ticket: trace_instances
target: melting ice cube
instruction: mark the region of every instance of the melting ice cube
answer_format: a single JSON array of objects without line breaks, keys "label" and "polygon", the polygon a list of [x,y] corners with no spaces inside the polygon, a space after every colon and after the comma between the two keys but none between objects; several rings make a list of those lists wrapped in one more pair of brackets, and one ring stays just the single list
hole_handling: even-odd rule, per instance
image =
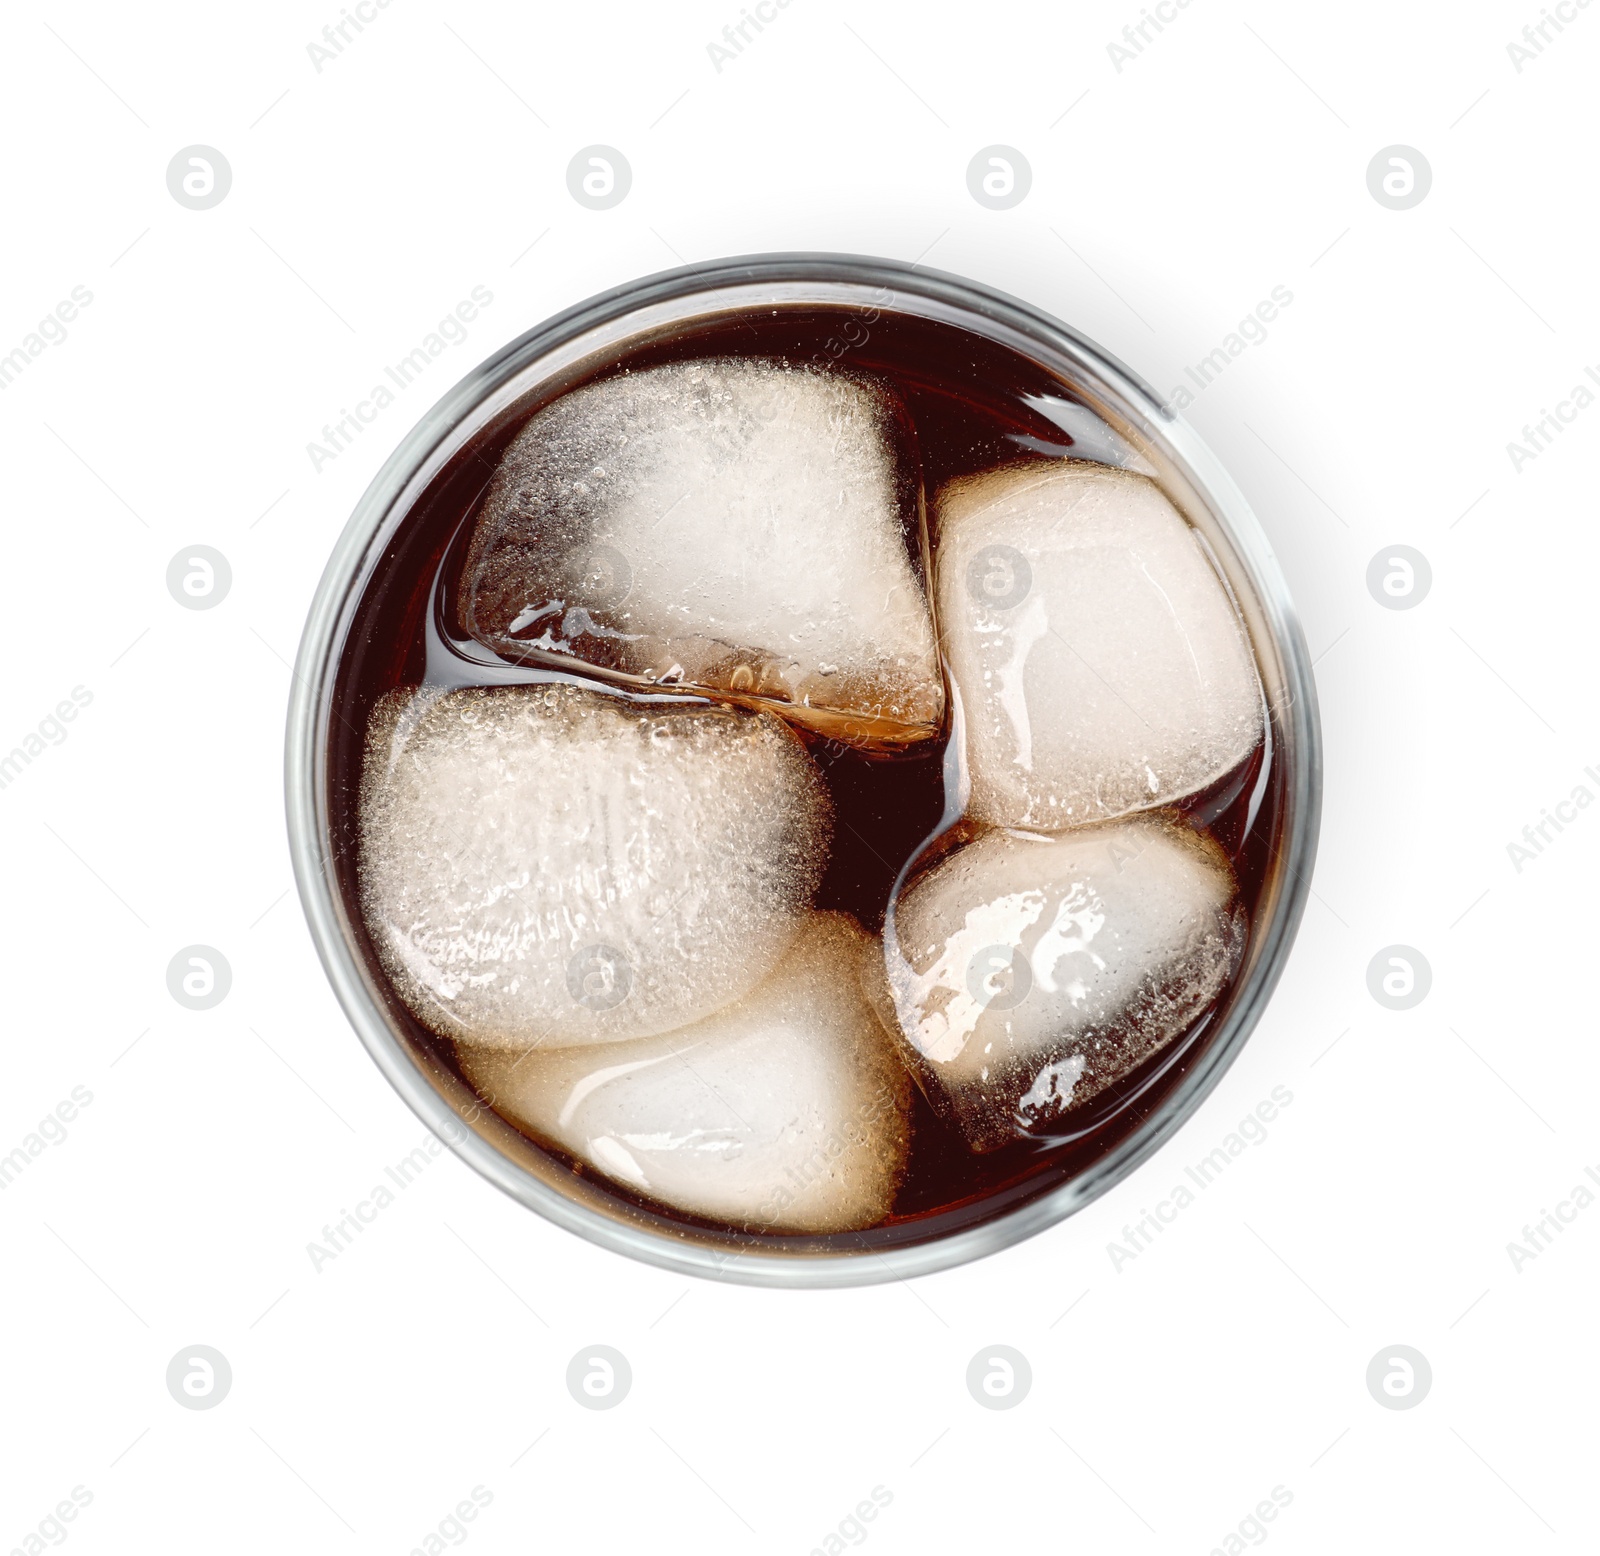
[{"label": "melting ice cube", "polygon": [[1216,844],[1176,821],[1154,816],[1046,836],[1010,831],[990,831],[946,856],[910,886],[894,906],[885,938],[888,996],[913,1069],[935,1108],[954,1119],[976,1151],[995,1149],[1020,1136],[1051,1133],[1064,1116],[1127,1075],[1200,1016],[1235,969],[1243,946],[1244,921],[1231,868]]},{"label": "melting ice cube", "polygon": [[1053,830],[1173,803],[1206,787],[1241,763],[1262,739],[1262,693],[1248,642],[1232,602],[1190,527],[1153,482],[1137,474],[1085,462],[1017,466],[952,483],[937,496],[935,569],[940,628],[965,717],[972,815],[996,825]]},{"label": "melting ice cube", "polygon": [[576,686],[552,685],[391,692],[375,710],[369,731],[360,819],[361,906],[379,958],[417,1019],[442,1035],[516,1049],[606,1042],[672,1030],[744,995],[777,965],[801,927],[825,861],[831,815],[822,784],[793,731],[772,715],[692,705],[638,705]]},{"label": "melting ice cube", "polygon": [[781,967],[744,998],[703,1020],[663,1035],[600,1047],[517,1053],[458,1044],[459,1059],[469,1080],[499,1111],[628,1188],[685,1212],[756,1231],[835,1232],[869,1227],[887,1215],[906,1157],[909,1080],[890,1038],[862,992],[864,958],[877,958],[877,946],[845,915],[815,914]]},{"label": "melting ice cube", "polygon": [[794,717],[841,739],[893,745],[929,736],[938,728],[944,702],[930,612],[921,579],[918,480],[898,466],[892,431],[898,407],[876,381],[755,360],[713,359],[653,367],[582,386],[539,411],[508,449],[488,491],[459,584],[458,614],[472,636],[507,657],[547,663],[576,660],[626,678],[770,700]]}]

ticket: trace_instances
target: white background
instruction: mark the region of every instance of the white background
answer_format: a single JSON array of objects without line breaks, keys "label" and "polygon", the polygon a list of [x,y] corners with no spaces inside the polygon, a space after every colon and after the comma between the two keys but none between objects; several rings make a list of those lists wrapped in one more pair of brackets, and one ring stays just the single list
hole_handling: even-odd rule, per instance
[{"label": "white background", "polygon": [[[1506,55],[1536,4],[1298,6],[1196,0],[1119,74],[1105,46],[1140,15],[1136,2],[951,8],[796,0],[720,74],[706,52],[739,5],[546,7],[397,0],[318,73],[306,53],[339,6],[18,6],[5,12],[3,353],[78,284],[94,301],[0,396],[8,644],[0,751],[20,742],[78,685],[94,700],[0,795],[7,1012],[0,1154],[81,1084],[94,1100],[0,1195],[0,1551],[20,1547],[75,1485],[94,1498],[65,1532],[80,1551],[410,1551],[477,1485],[494,1499],[467,1530],[473,1550],[813,1551],[879,1485],[893,1500],[864,1533],[873,1550],[1210,1551],[1278,1485],[1293,1499],[1265,1533],[1279,1551],[1582,1549],[1591,1539],[1599,1206],[1517,1272],[1506,1246],[1597,1164],[1593,898],[1600,812],[1589,810],[1518,873],[1506,846],[1600,763],[1592,687],[1597,407],[1518,473],[1505,447],[1598,363],[1593,175],[1600,7],[1585,11],[1519,74]],[[305,1245],[425,1136],[358,1045],[326,986],[290,887],[279,774],[289,666],[321,567],[364,485],[426,406],[480,358],[564,306],[680,260],[801,247],[912,258],[1003,288],[1075,324],[1167,392],[1277,285],[1294,301],[1187,413],[1248,494],[1277,549],[1318,663],[1328,780],[1314,895],[1279,994],[1235,1067],[1168,1149],[1089,1210],[1018,1248],[937,1278],[832,1294],[776,1294],[672,1278],[544,1225],[445,1155],[338,1260],[314,1272]],[[478,284],[494,293],[469,335],[319,475],[305,447]],[[1106,1248],[1279,1084],[1294,1095],[1267,1137],[1120,1272]],[[580,1411],[563,1386],[568,1359],[597,1342],[631,1359],[633,1392],[611,1412]],[[976,1350],[1003,1342],[1031,1359],[1033,1391],[1012,1411],[979,1410],[963,1381]],[[180,1410],[163,1382],[169,1357],[198,1342],[225,1353],[235,1381],[219,1408]],[[566,192],[567,161],[595,141],[623,150],[635,183],[615,210],[584,210]],[[201,542],[230,559],[233,590],[214,611],[180,610],[164,584],[169,558]],[[199,1014],[168,996],[167,962],[195,941],[221,948],[235,973],[229,997]],[[1364,584],[1372,555],[1401,542],[1430,559],[1434,587],[1415,610],[1381,610]],[[1012,211],[982,209],[965,187],[972,154],[997,141],[1026,154],[1034,187]],[[1400,1342],[1428,1357],[1435,1381],[1417,1409],[1382,1410],[1364,1383],[1370,1357]],[[228,198],[196,213],[167,194],[166,164],[192,142],[220,148],[234,171]],[[1421,149],[1435,178],[1420,206],[1392,212],[1367,193],[1367,163],[1393,142]],[[1368,996],[1367,962],[1394,941],[1425,952],[1434,987],[1407,1013]]]}]

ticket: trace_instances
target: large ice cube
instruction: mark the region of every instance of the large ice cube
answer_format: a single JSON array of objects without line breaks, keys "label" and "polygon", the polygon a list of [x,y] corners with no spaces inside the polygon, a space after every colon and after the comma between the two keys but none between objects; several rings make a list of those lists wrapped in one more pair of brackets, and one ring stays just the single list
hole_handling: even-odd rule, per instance
[{"label": "large ice cube", "polygon": [[932,734],[944,707],[931,618],[922,582],[918,485],[914,474],[898,468],[890,431],[898,409],[877,382],[760,360],[710,359],[655,367],[582,386],[539,411],[509,447],[489,488],[461,576],[457,609],[468,633],[505,656],[545,663],[576,659],[620,676],[779,702],[788,715],[842,738],[896,744]]},{"label": "large ice cube", "polygon": [[1052,830],[1173,803],[1204,788],[1240,763],[1262,739],[1262,696],[1253,659],[1236,610],[1195,535],[1155,483],[1139,475],[1085,462],[1017,466],[954,482],[937,495],[934,563],[941,632],[965,717],[973,815],[994,824]]},{"label": "large ice cube", "polygon": [[685,1212],[755,1231],[836,1232],[872,1226],[887,1214],[906,1156],[909,1080],[889,1037],[862,993],[863,958],[878,955],[876,946],[844,915],[817,913],[780,969],[742,1000],[701,1021],[664,1035],[602,1047],[516,1054],[458,1044],[459,1059],[469,1080],[501,1113],[630,1189]]},{"label": "large ice cube", "polygon": [[693,705],[639,705],[572,685],[391,692],[375,711],[369,732],[360,819],[360,873],[365,921],[386,971],[417,1018],[442,1035],[519,1049],[605,1042],[670,1030],[742,996],[776,966],[799,930],[824,864],[831,814],[821,782],[794,733],[773,715]]},{"label": "large ice cube", "polygon": [[993,1150],[1022,1135],[1049,1135],[1069,1110],[1087,1103],[1160,1049],[1205,1010],[1238,964],[1245,929],[1231,868],[1216,844],[1177,821],[1153,816],[1046,836],[1008,831],[991,831],[949,854],[910,887],[894,907],[884,944],[890,996],[913,1066],[931,1103],[958,1124],[975,1151]]}]

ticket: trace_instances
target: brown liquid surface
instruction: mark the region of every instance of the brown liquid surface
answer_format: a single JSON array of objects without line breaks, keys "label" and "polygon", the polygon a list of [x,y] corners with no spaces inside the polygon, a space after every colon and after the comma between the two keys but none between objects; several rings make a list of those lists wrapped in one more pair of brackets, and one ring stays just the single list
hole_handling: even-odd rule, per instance
[{"label": "brown liquid surface", "polygon": [[[1094,447],[1078,442],[1028,400],[1071,398],[1071,390],[1033,363],[963,330],[881,310],[874,319],[853,310],[789,310],[756,313],[629,354],[592,377],[684,358],[749,355],[873,374],[898,391],[908,413],[905,454],[929,499],[948,478],[1027,460],[1096,457]],[[366,725],[374,702],[392,687],[417,684],[476,685],[549,680],[553,673],[501,660],[467,637],[453,617],[454,583],[475,514],[501,452],[543,402],[530,402],[453,460],[407,514],[360,602],[342,659],[329,738],[329,789],[338,866],[352,925],[362,935],[354,870],[357,798]],[[878,1231],[830,1239],[779,1234],[739,1235],[744,1245],[847,1246],[903,1244],[980,1223],[1070,1180],[1129,1136],[1157,1109],[1200,1055],[1233,991],[1231,987],[1187,1031],[1091,1105],[1066,1114],[1059,1134],[976,1155],[913,1087],[910,1157],[892,1214]],[[871,932],[880,932],[894,880],[938,828],[945,805],[943,757],[948,733],[891,758],[871,756],[801,730],[835,803],[835,840],[815,905],[851,913]],[[1281,779],[1260,748],[1242,767],[1181,807],[1194,823],[1208,828],[1232,859],[1251,928],[1277,828]],[[650,1202],[541,1144],[540,1148],[604,1190],[627,1214],[660,1225],[732,1230]],[[427,1033],[393,1000],[393,1014],[456,1071],[450,1044]],[[377,984],[385,983],[369,944],[363,948]],[[630,693],[593,681],[620,698]]]}]

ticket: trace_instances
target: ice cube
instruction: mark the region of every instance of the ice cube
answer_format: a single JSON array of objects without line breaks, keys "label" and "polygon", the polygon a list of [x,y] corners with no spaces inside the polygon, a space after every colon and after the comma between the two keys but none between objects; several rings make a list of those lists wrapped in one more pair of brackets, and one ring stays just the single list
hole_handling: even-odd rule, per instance
[{"label": "ice cube", "polygon": [[890,1207],[906,1156],[909,1079],[890,1039],[862,992],[864,958],[878,959],[877,945],[844,915],[818,913],[779,969],[744,998],[708,1018],[663,1035],[602,1047],[516,1054],[458,1044],[458,1057],[469,1080],[501,1113],[626,1187],[670,1207],[753,1231],[836,1233],[879,1223]]},{"label": "ice cube", "polygon": [[918,482],[898,466],[891,435],[898,405],[876,381],[760,360],[710,359],[654,367],[582,386],[541,409],[507,450],[487,494],[460,578],[457,611],[469,634],[506,657],[548,664],[576,659],[621,677],[772,701],[793,717],[839,738],[894,745],[934,734],[944,706],[931,618],[922,580]]},{"label": "ice cube", "polygon": [[954,482],[938,494],[934,568],[941,632],[965,719],[973,815],[994,825],[1053,830],[1171,804],[1210,785],[1242,762],[1262,739],[1263,700],[1253,658],[1236,609],[1195,534],[1152,480],[1087,462],[1017,466]]},{"label": "ice cube", "polygon": [[914,1070],[934,1107],[956,1122],[975,1151],[993,1150],[1020,1136],[1052,1134],[1069,1111],[1089,1102],[1171,1041],[1208,1007],[1239,963],[1245,928],[1231,867],[1217,844],[1178,821],[1157,815],[1051,835],[992,830],[947,855],[907,889],[895,905],[884,937],[888,994]]},{"label": "ice cube", "polygon": [[418,1019],[439,1034],[517,1049],[608,1042],[672,1030],[742,996],[776,966],[802,925],[825,860],[831,815],[822,783],[792,730],[773,715],[667,699],[646,706],[567,684],[391,692],[375,710],[369,731],[360,818],[361,905],[373,943],[398,992]]}]

